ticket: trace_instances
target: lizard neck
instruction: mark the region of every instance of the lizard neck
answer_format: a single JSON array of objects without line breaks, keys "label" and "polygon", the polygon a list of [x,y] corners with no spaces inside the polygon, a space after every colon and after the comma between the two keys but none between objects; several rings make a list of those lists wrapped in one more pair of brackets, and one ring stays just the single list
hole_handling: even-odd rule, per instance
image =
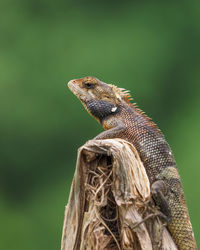
[{"label": "lizard neck", "polygon": [[171,166],[175,166],[176,164],[171,150],[162,133],[156,125],[156,124],[152,122],[150,118],[146,116],[143,112],[136,107],[132,105],[126,104],[120,105],[120,113],[116,115],[124,124],[126,128],[125,132],[121,136],[121,138],[126,140],[133,144],[136,148],[139,153],[151,182],[155,181],[156,177],[160,172],[164,168]]}]

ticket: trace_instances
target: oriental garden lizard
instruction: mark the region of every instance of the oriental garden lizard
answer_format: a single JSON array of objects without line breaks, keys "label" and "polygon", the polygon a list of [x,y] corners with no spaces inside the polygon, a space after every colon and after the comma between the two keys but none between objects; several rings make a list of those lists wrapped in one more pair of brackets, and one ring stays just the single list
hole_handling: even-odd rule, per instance
[{"label": "oriental garden lizard", "polygon": [[177,170],[176,163],[170,148],[163,135],[156,125],[134,104],[130,102],[130,95],[127,91],[110,84],[107,84],[93,77],[83,77],[85,78],[72,80],[68,84],[69,88],[80,100],[89,114],[93,116],[103,127],[105,131],[96,136],[95,139],[121,138],[133,144],[137,150],[143,163],[150,181],[152,197],[154,201],[167,221],[167,226],[176,244],[180,250],[198,249],[197,247],[194,236],[182,187],[180,177]]}]

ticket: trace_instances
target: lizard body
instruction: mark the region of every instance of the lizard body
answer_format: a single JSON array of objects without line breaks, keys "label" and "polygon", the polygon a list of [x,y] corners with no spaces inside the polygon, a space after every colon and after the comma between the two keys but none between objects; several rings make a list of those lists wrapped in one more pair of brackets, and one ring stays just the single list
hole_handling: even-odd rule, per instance
[{"label": "lizard body", "polygon": [[145,168],[151,184],[152,194],[155,202],[159,207],[162,213],[166,216],[168,223],[168,228],[175,242],[180,250],[197,249],[188,212],[180,179],[174,158],[170,148],[163,135],[156,125],[143,112],[130,102],[130,97],[128,92],[113,85],[107,84],[93,77],[86,77],[81,79],[71,80],[68,84],[68,86],[73,93],[78,97],[86,109],[103,127],[105,131],[96,136],[95,139],[121,138],[126,140],[133,144],[138,151]]}]

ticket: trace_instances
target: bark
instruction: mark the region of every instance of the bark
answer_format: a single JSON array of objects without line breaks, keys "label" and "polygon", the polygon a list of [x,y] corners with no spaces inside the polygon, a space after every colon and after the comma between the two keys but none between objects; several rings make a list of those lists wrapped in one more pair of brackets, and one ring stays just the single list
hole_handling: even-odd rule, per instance
[{"label": "bark", "polygon": [[168,231],[162,218],[158,216],[159,212],[155,206],[151,198],[150,185],[149,180],[142,162],[137,151],[133,145],[121,139],[107,139],[105,140],[93,140],[89,141],[78,150],[77,164],[65,213],[61,246],[61,250],[99,250],[108,249],[112,250],[117,249],[136,249],[140,250],[163,249],[169,250],[170,249],[176,250],[177,249]]}]

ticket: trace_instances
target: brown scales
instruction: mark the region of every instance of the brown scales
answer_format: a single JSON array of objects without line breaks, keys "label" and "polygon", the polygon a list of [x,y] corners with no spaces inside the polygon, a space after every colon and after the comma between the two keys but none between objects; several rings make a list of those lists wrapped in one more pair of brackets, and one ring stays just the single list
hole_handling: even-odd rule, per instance
[{"label": "brown scales", "polygon": [[[133,104],[130,102],[131,98],[129,92],[113,85],[107,84],[93,77],[84,77],[86,78],[73,80],[68,83],[70,89],[81,101],[86,109],[106,130],[98,135],[95,139],[120,138],[127,140],[135,146],[142,160],[148,175],[151,184],[152,194],[156,204],[160,207],[161,212],[168,218],[168,228],[173,238],[180,250],[185,250],[189,249],[193,250],[197,248],[190,221],[188,211],[175,161],[170,148],[163,135],[154,122],[139,109],[135,103]],[[162,193],[162,191],[167,188],[167,194]]]},{"label": "brown scales", "polygon": [[156,124],[152,121],[150,117],[146,115],[146,113],[139,108],[137,104],[138,103],[131,103],[131,102],[133,99],[130,93],[130,91],[123,88],[118,88],[117,86],[109,84],[113,89],[113,91],[119,93],[119,94],[129,106],[134,108],[137,112],[139,114],[146,118],[149,123],[150,126],[150,124],[154,127],[158,129],[159,129]]}]

